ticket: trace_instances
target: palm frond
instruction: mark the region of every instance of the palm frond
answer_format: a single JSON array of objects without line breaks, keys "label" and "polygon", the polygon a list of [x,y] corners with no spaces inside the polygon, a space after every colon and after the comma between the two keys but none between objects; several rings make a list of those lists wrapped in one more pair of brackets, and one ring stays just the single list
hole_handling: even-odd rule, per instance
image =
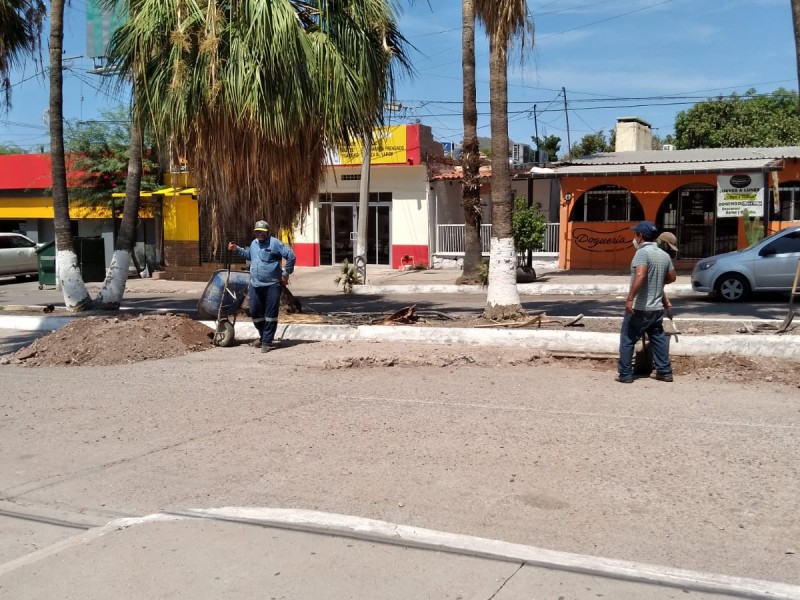
[{"label": "palm frond", "polygon": [[150,125],[162,141],[169,141],[175,153],[185,157],[211,218],[212,240],[216,246],[221,230],[245,230],[255,216],[268,219],[275,229],[288,228],[303,218],[319,187],[326,147],[342,147],[382,122],[383,104],[392,92],[396,69],[409,67],[404,43],[387,0],[344,0],[334,3],[317,0],[240,0],[237,4],[215,0],[199,3],[176,0],[118,0],[126,3],[132,17],[115,33],[110,46],[111,63],[132,78],[138,96],[134,109],[138,121]]}]

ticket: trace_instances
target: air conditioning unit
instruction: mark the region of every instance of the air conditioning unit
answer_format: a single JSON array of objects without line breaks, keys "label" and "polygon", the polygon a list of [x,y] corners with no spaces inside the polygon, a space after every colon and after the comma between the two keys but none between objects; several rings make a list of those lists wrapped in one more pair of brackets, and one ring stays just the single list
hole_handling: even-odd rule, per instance
[{"label": "air conditioning unit", "polygon": [[512,149],[512,160],[517,163],[526,163],[530,162],[531,158],[531,147],[526,144],[513,144]]}]

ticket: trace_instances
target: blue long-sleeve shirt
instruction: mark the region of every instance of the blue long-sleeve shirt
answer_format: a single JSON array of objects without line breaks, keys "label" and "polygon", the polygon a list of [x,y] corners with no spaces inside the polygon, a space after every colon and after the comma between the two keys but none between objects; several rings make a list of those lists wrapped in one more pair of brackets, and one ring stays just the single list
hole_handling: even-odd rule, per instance
[{"label": "blue long-sleeve shirt", "polygon": [[[295,254],[290,248],[275,237],[269,236],[262,243],[257,239],[253,240],[248,248],[237,247],[236,251],[238,255],[250,260],[251,285],[255,287],[261,287],[273,285],[280,282],[282,277],[290,275],[293,271],[296,260]],[[285,258],[285,264],[281,270],[281,260]]]}]

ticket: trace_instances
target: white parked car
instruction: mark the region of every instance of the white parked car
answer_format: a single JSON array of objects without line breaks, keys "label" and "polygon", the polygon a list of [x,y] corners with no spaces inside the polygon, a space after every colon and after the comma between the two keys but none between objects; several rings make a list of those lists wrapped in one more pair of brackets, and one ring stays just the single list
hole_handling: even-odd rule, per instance
[{"label": "white parked car", "polygon": [[38,275],[38,257],[36,252],[38,244],[22,234],[0,232],[0,276],[15,276],[21,280],[30,275],[34,276]]},{"label": "white parked car", "polygon": [[800,226],[793,226],[773,234],[757,242],[742,250],[726,253],[699,260],[695,266],[691,278],[693,291],[715,293],[722,301],[735,302],[745,299],[752,292],[791,292],[800,258]]}]

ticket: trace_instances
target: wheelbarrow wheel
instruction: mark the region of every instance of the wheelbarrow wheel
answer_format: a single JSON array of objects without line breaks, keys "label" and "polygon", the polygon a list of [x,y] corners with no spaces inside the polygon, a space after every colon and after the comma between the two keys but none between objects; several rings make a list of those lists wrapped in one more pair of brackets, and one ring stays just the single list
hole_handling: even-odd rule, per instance
[{"label": "wheelbarrow wheel", "polygon": [[226,347],[230,345],[234,339],[235,331],[234,325],[226,319],[222,319],[217,325],[217,326],[214,338],[214,344],[219,346]]}]

